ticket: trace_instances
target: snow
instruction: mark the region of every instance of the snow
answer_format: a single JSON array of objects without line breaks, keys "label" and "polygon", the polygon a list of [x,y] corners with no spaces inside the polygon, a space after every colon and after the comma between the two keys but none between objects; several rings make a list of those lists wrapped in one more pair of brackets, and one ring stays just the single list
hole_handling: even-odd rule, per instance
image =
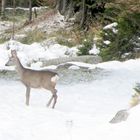
[{"label": "snow", "polygon": [[[110,124],[109,122],[114,116],[118,110],[129,108],[129,102],[133,93],[133,88],[135,84],[140,82],[140,59],[132,60],[134,59],[123,62],[113,61],[96,64],[90,64],[78,62],[68,62],[73,65],[68,68],[70,69],[77,70],[81,67],[88,69],[102,68],[105,73],[101,76],[96,76],[97,78],[90,82],[80,83],[74,83],[67,85],[62,84],[58,82],[57,86],[58,94],[58,101],[55,109],[47,108],[46,104],[51,96],[50,92],[42,89],[32,89],[31,92],[30,106],[25,106],[25,87],[17,80],[7,79],[7,80],[0,77],[0,122],[0,140],[39,140],[43,139],[52,140],[104,140],[104,139],[111,140],[125,140],[123,139],[132,140],[139,140],[140,134],[139,135],[140,125],[140,104],[129,110],[129,116],[127,120],[123,122],[115,124]],[[22,44],[14,41],[11,41],[0,45],[0,69],[3,70],[7,69],[14,70],[13,67],[6,67],[5,64],[10,54],[10,49],[16,49],[21,60],[27,63],[33,60],[32,67],[39,69],[42,64],[39,60],[45,58],[49,59],[56,57],[65,56],[65,52],[68,48],[64,46],[60,46],[56,44],[51,48],[49,47],[42,47],[38,42],[31,45]],[[57,66],[51,66],[48,68],[56,69]]]},{"label": "snow", "polygon": [[105,30],[108,29],[111,29],[117,26],[119,24],[116,22],[106,25],[103,29]]},{"label": "snow", "polygon": [[[36,43],[36,42],[30,45],[24,44],[21,43],[14,40],[11,40],[5,43],[0,45],[0,67],[5,67],[5,65],[8,61],[11,55],[10,50],[17,50],[18,54],[19,57],[23,65],[28,65],[28,64],[32,66],[33,68],[38,67],[36,68],[42,67],[42,60],[46,60],[53,59],[61,57],[76,56],[77,49],[72,49],[65,46],[60,45],[56,43],[55,43],[50,46],[45,46],[40,43]],[[65,53],[70,52],[67,54]]]},{"label": "snow", "polygon": [[68,55],[73,57],[77,56],[78,51],[79,52],[78,48],[79,46],[75,47],[73,47],[68,49],[66,52],[67,55],[68,53]]},{"label": "snow", "polygon": [[88,68],[93,67],[93,64],[91,64],[80,62],[67,62],[68,64],[72,64],[76,66],[81,67]]},{"label": "snow", "polygon": [[43,64],[43,63],[39,61],[31,64],[31,68],[36,69],[40,69],[41,66],[42,68]]},{"label": "snow", "polygon": [[10,29],[13,23],[8,21],[0,21],[0,33],[1,35],[6,31],[4,30]]},{"label": "snow", "polygon": [[[128,102],[130,98],[132,90],[133,84],[137,81],[139,81],[140,73],[139,74],[140,59],[127,61],[123,63],[115,61],[97,64],[99,66],[111,72],[110,73],[92,82],[88,83],[69,85],[65,85],[57,84],[58,96],[59,96],[57,105],[55,109],[46,108],[45,105],[50,96],[49,92],[44,90],[34,89],[32,90],[31,95],[30,106],[28,107],[24,105],[25,99],[25,88],[19,81],[9,80],[0,79],[0,84],[3,86],[0,86],[0,125],[0,139],[9,140],[18,140],[19,138],[22,140],[28,140],[26,139],[35,140],[45,139],[52,140],[78,140],[76,139],[85,140],[85,139],[92,140],[94,139],[99,140],[107,139],[110,140],[123,140],[125,139],[130,140],[134,139],[139,140],[139,128],[140,106],[135,107],[130,110],[130,115],[127,121],[122,123],[114,124],[109,123],[110,120],[118,110],[128,107]],[[113,69],[110,69],[112,65]]]},{"label": "snow", "polygon": [[112,23],[108,25],[107,25],[102,29],[106,30],[110,29],[114,32],[113,33],[117,34],[118,30],[115,28],[119,25],[117,24],[119,23],[115,22],[113,23]]},{"label": "snow", "polygon": [[111,42],[108,40],[103,41],[104,44],[109,45]]},{"label": "snow", "polygon": [[[48,8],[47,6],[42,6],[44,7],[41,6],[39,7],[32,7],[33,12],[35,10],[33,9],[40,10]],[[16,7],[16,10],[20,10],[29,11],[29,8]],[[7,7],[4,9],[11,10],[14,8],[8,7]]]},{"label": "snow", "polygon": [[96,44],[93,44],[93,46],[91,50],[90,49],[89,54],[98,55],[100,52],[98,48],[97,49]]},{"label": "snow", "polygon": [[28,28],[23,29],[28,32],[28,31],[36,29],[40,29],[41,31],[43,28],[43,32],[46,32],[48,34],[53,33],[51,32],[58,31],[60,29],[65,29],[68,24],[68,23],[64,21],[64,16],[62,16],[59,12],[55,13],[53,11],[49,14],[48,15],[46,19],[40,19],[40,20],[39,24],[36,24],[32,26],[33,25],[26,27]]},{"label": "snow", "polygon": [[81,68],[78,66],[73,65],[69,67],[69,69],[78,70]]},{"label": "snow", "polygon": [[0,61],[0,66],[6,65],[5,64],[8,60],[8,54],[5,50],[0,48],[0,55],[1,53],[0,57],[2,61]]}]

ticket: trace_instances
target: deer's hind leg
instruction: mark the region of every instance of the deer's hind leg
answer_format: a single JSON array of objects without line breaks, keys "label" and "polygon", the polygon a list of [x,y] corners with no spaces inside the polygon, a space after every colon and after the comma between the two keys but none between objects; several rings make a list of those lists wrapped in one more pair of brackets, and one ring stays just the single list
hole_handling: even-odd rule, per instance
[{"label": "deer's hind leg", "polygon": [[57,100],[58,97],[56,93],[57,93],[57,90],[55,88],[52,92],[54,101],[52,107],[53,109],[55,107]]},{"label": "deer's hind leg", "polygon": [[52,96],[48,102],[47,105],[47,107],[49,107],[54,97],[53,98],[53,94]]},{"label": "deer's hind leg", "polygon": [[57,91],[55,88],[50,88],[51,94],[52,92],[52,97],[50,99],[47,104],[47,106],[51,106],[50,105],[52,102],[54,98],[54,101],[52,107],[53,108],[54,108],[57,101],[57,93],[56,95]]},{"label": "deer's hind leg", "polygon": [[26,86],[26,103],[27,107],[29,105],[30,93],[30,89],[32,89],[28,86]]}]

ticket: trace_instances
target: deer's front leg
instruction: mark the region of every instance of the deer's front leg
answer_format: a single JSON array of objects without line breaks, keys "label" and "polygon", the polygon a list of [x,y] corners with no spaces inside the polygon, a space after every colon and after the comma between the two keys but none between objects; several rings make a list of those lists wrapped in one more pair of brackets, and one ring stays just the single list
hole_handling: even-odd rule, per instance
[{"label": "deer's front leg", "polygon": [[28,106],[29,105],[30,93],[30,87],[28,86],[26,86],[26,105]]}]

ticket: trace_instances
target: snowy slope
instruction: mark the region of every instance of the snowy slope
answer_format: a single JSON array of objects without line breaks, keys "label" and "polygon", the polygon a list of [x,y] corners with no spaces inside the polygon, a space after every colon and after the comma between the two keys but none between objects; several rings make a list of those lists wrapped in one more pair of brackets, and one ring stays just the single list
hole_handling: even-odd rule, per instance
[{"label": "snowy slope", "polygon": [[[13,40],[11,40],[4,43],[5,44],[0,44],[0,69],[5,68],[5,65],[8,61],[11,55],[11,50],[16,49],[18,53],[18,57],[19,57],[23,65],[31,65],[31,67],[38,68],[42,67],[42,61],[44,60],[48,60],[61,57],[69,57],[69,55],[72,56],[74,55],[75,56],[78,50],[77,48],[73,49],[74,48],[69,48],[56,43],[49,45],[41,45],[44,43],[36,43],[36,42],[30,45],[20,43],[20,42]],[[64,54],[67,52],[69,52],[69,54]]]},{"label": "snowy slope", "polygon": [[[18,81],[0,78],[0,140],[40,140],[44,139],[51,140],[102,140],[106,139],[111,140],[125,140],[123,139],[132,140],[139,140],[140,135],[139,132],[139,127],[140,107],[136,106],[129,111],[129,116],[126,122],[122,122],[117,124],[110,124],[109,122],[114,116],[118,110],[129,108],[129,102],[136,82],[140,82],[140,59],[135,60],[131,60],[123,62],[115,61],[100,63],[95,65],[78,62],[68,62],[74,64],[69,68],[78,71],[82,67],[92,70],[92,69],[99,68],[104,69],[107,74],[96,75],[96,78],[91,82],[82,83],[62,84],[60,81],[57,86],[58,92],[58,102],[55,109],[46,108],[46,104],[51,96],[50,92],[40,89],[33,89],[31,92],[30,106],[28,108],[25,104],[25,87]],[[60,56],[67,57],[65,53],[69,48],[55,44],[51,47],[47,46],[42,48],[41,44],[34,43],[30,45],[23,44],[12,40],[0,45],[0,70],[6,69],[10,70],[14,70],[14,67],[4,67],[10,56],[10,49],[15,49],[18,51],[18,55],[23,64],[31,63],[34,68],[40,67],[41,63],[41,59],[59,58]],[[57,66],[53,66],[54,70]]]},{"label": "snowy slope", "polygon": [[[130,110],[130,115],[127,121],[116,124],[110,124],[109,122],[117,111],[129,107],[129,102],[135,83],[140,81],[140,71],[139,73],[140,65],[140,60],[130,60],[122,63],[117,61],[102,63],[95,65],[93,65],[93,68],[97,67],[103,68],[109,73],[98,79],[89,83],[85,83],[68,85],[59,84],[57,85],[58,93],[58,102],[55,109],[46,108],[45,105],[51,95],[48,91],[36,89],[33,89],[31,94],[30,107],[25,106],[25,87],[18,81],[0,79],[0,136],[0,140],[39,140],[43,139],[52,140],[94,140],[92,139],[101,140],[107,139],[110,140],[125,140],[123,139],[132,140],[139,140],[140,136],[139,129],[140,105]],[[91,69],[92,67],[90,64],[89,68]]]}]

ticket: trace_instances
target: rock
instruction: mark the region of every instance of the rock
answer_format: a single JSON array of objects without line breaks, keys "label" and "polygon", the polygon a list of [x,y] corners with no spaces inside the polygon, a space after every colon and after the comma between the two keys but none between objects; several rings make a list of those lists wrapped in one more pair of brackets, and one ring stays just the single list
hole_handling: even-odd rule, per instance
[{"label": "rock", "polygon": [[118,123],[124,121],[126,121],[129,115],[128,110],[125,109],[123,110],[118,111],[111,121],[109,122],[112,123]]},{"label": "rock", "polygon": [[63,63],[75,61],[73,62],[82,62],[86,63],[95,64],[102,62],[102,58],[100,56],[88,55],[84,55],[86,56],[82,56],[70,57],[62,57],[54,59],[49,60],[45,60],[43,63],[44,66],[54,65],[58,65]]}]

